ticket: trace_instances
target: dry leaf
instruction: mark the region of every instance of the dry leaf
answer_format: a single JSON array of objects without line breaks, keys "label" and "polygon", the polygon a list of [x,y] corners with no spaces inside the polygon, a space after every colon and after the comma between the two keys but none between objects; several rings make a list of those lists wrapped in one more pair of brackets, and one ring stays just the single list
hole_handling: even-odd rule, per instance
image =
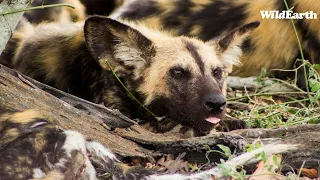
[{"label": "dry leaf", "polygon": [[[301,176],[304,176],[312,179],[317,178],[319,177],[318,172],[317,170],[312,168],[313,169],[303,168],[302,167]],[[297,169],[297,172],[300,172],[300,169]]]},{"label": "dry leaf", "polygon": [[188,164],[188,162],[181,159],[187,154],[185,153],[181,153],[183,154],[179,154],[179,156],[175,159],[173,155],[171,154],[167,155],[166,160],[165,157],[163,157],[157,162],[158,164],[163,166],[167,169],[168,173],[174,173],[180,171],[186,171],[186,173],[189,169]]},{"label": "dry leaf", "polygon": [[[275,173],[275,170],[279,168],[279,165],[282,160],[282,156],[280,155],[274,155],[269,157],[265,163],[262,161],[257,165],[257,169],[255,171],[249,179],[250,180],[262,180],[275,179],[280,180],[285,179],[285,177],[277,176],[271,173]],[[275,156],[278,164],[277,165],[274,159],[275,159]]]}]

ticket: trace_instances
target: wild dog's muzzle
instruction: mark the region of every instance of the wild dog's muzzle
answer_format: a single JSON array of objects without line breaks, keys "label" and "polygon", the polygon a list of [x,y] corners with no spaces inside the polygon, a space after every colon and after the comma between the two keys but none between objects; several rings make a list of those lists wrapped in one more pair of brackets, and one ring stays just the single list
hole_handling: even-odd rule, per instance
[{"label": "wild dog's muzzle", "polygon": [[208,117],[205,118],[205,120],[213,124],[217,124],[220,120],[220,118],[222,114],[226,104],[226,100],[222,93],[218,93],[214,92],[215,93],[210,93],[205,96],[203,104],[208,114]]}]

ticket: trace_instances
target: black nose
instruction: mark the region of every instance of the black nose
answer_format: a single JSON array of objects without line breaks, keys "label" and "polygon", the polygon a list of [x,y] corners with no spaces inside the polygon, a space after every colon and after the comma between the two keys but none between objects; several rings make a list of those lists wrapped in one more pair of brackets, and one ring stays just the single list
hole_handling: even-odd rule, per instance
[{"label": "black nose", "polygon": [[226,100],[224,96],[220,93],[211,93],[207,95],[206,95],[204,99],[204,105],[207,110],[211,112],[212,111],[216,113],[218,113],[222,112],[223,108],[223,107],[226,103]]}]

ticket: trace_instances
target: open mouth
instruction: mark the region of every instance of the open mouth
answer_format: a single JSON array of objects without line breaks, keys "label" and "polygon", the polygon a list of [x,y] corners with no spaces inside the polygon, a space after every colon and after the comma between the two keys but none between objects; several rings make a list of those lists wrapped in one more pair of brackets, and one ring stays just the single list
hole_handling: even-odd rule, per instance
[{"label": "open mouth", "polygon": [[205,119],[205,120],[215,125],[219,123],[221,119],[216,117],[208,117],[206,118]]},{"label": "open mouth", "polygon": [[223,116],[223,114],[212,114],[200,115],[198,114],[194,115],[190,115],[190,111],[188,114],[186,111],[178,111],[179,117],[175,116],[175,119],[184,125],[192,128],[199,132],[201,132],[201,134],[207,134],[213,129],[218,126]]}]

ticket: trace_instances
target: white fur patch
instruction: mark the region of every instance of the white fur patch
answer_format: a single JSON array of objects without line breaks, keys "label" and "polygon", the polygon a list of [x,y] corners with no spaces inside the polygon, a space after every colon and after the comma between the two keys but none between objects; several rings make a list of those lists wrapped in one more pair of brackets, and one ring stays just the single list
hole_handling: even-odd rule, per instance
[{"label": "white fur patch", "polygon": [[133,2],[137,0],[125,0],[123,5],[119,8],[114,11],[109,17],[113,19],[118,19],[122,14],[128,10],[129,10],[130,5],[129,7],[129,5]]},{"label": "white fur patch", "polygon": [[137,49],[132,47],[126,43],[122,42],[116,45],[115,46],[115,57],[123,61],[125,65],[132,66],[136,66],[140,64],[138,63],[146,64],[146,62],[141,56],[142,52]]},{"label": "white fur patch", "polygon": [[86,147],[85,145],[86,141],[83,135],[77,132],[69,130],[66,130],[64,133],[66,136],[65,142],[63,146],[62,145],[62,149],[65,149],[68,156],[69,157],[71,157],[71,152],[75,150],[77,150],[86,155]]},{"label": "white fur patch", "polygon": [[47,175],[39,168],[34,168],[33,171],[33,176],[31,177],[38,179],[43,178]]},{"label": "white fur patch", "polygon": [[63,149],[65,149],[68,156],[71,157],[71,152],[75,150],[77,150],[81,152],[84,156],[85,160],[85,171],[89,177],[90,180],[94,180],[97,179],[96,176],[96,172],[87,155],[86,145],[86,141],[83,135],[77,132],[69,130],[66,130],[64,133],[66,134],[66,138],[65,143],[62,148]]},{"label": "white fur patch", "polygon": [[224,52],[223,51],[220,57],[223,63],[224,63],[228,66],[239,65],[241,65],[240,58],[243,52],[241,46],[250,33],[248,32],[243,34],[239,34],[239,32],[236,32],[234,35],[232,42],[231,41],[227,48]]},{"label": "white fur patch", "polygon": [[[122,42],[116,45],[115,46],[115,58],[124,63],[124,65],[129,66],[131,66],[135,68],[134,73],[134,79],[136,79],[140,77],[141,76],[140,71],[147,63],[143,57],[142,59],[142,52],[136,48],[133,47],[127,44],[127,43]],[[114,68],[116,72],[118,67],[114,67]]]},{"label": "white fur patch", "polygon": [[86,155],[85,157],[86,160],[85,165],[85,169],[86,167],[85,171],[88,176],[89,176],[89,180],[97,180],[96,173],[96,171],[94,167],[91,163],[88,157]]},{"label": "white fur patch", "polygon": [[97,142],[88,142],[87,140],[86,145],[86,147],[89,152],[94,156],[98,157],[104,160],[104,161],[108,161],[106,160],[109,159],[113,161],[119,161],[116,157],[114,153],[112,153],[110,149],[108,149],[101,144]]},{"label": "white fur patch", "polygon": [[242,50],[239,46],[235,45],[237,46],[233,46],[229,48],[224,52],[222,53],[220,57],[223,62],[224,63],[228,65],[229,66],[235,65],[239,65],[241,64],[240,59],[240,58],[242,54]]}]

